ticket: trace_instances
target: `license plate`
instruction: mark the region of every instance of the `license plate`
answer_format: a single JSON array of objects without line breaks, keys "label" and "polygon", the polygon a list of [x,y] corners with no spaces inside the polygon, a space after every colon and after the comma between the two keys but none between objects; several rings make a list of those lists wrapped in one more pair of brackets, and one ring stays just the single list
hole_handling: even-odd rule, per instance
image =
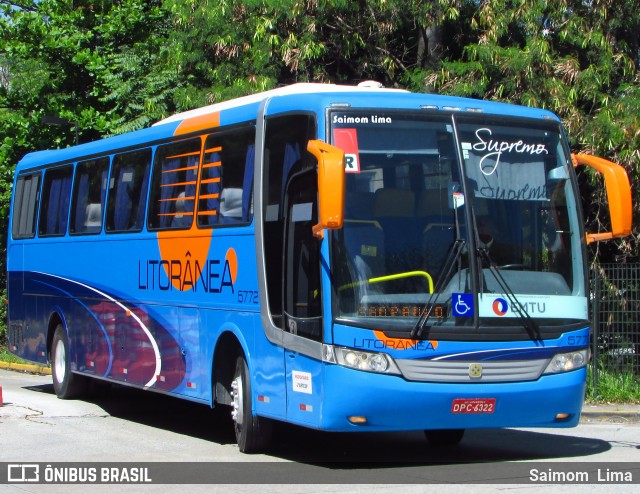
[{"label": "license plate", "polygon": [[454,414],[492,414],[495,410],[496,398],[459,398],[453,400],[451,411]]}]

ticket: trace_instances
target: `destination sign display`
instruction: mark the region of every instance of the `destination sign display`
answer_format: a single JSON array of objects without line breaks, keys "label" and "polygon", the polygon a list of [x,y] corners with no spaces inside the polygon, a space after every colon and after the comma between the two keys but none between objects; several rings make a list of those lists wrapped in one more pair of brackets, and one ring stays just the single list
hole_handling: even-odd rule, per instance
[{"label": "destination sign display", "polygon": [[[412,303],[396,303],[392,304],[378,303],[364,303],[359,306],[358,315],[364,317],[419,317],[425,309],[426,304]],[[448,308],[446,304],[432,304],[430,317],[435,318],[444,318],[448,317]]]}]

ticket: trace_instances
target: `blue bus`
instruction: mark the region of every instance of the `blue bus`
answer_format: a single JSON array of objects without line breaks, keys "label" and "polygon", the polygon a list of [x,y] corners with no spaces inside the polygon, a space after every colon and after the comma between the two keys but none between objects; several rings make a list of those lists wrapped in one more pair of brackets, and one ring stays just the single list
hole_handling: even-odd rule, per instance
[{"label": "blue bus", "polygon": [[[72,147],[28,154],[16,165],[8,241],[8,343],[10,351],[29,361],[51,365],[55,393],[61,398],[81,397],[92,379],[127,385],[230,410],[240,451],[249,453],[266,449],[274,420],[327,431],[385,431],[422,430],[433,444],[457,444],[466,429],[505,427],[568,427],[577,425],[583,400],[590,343],[586,243],[630,234],[632,197],[624,169],[601,158],[571,154],[559,118],[546,110],[382,88],[311,84],[298,84],[174,115],[149,128]],[[611,214],[611,232],[585,233],[574,166],[594,166],[605,179]]]}]

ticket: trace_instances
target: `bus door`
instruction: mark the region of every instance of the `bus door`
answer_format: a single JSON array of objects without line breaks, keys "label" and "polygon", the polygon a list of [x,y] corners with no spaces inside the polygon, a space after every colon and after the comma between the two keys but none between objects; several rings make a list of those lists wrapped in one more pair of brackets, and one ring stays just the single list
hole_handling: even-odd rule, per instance
[{"label": "bus door", "polygon": [[317,222],[317,174],[313,165],[305,167],[303,159],[298,169],[293,169],[286,189],[285,210],[284,279],[283,307],[285,338],[285,357],[287,396],[287,416],[299,422],[314,424],[319,421],[322,393],[322,363],[320,359],[309,357],[315,353],[322,340],[322,311],[320,281],[320,240],[313,235],[312,228]]},{"label": "bus door", "polygon": [[313,236],[312,227],[317,220],[317,183],[316,160],[306,150],[307,142],[316,136],[315,116],[309,114],[287,114],[267,118],[265,124],[263,190],[261,200],[264,230],[258,232],[258,238],[264,249],[263,267],[265,275],[261,291],[261,307],[264,330],[270,345],[266,345],[260,350],[261,357],[254,365],[254,377],[257,391],[279,388],[278,397],[268,402],[257,400],[257,411],[275,415],[281,413],[295,422],[311,425],[319,423],[322,385],[322,337],[321,324],[319,240]]}]

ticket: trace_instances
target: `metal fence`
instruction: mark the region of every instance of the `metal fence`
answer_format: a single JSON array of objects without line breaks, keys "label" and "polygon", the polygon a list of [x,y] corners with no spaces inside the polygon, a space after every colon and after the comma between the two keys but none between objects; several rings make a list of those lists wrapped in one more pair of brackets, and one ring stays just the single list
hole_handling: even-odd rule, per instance
[{"label": "metal fence", "polygon": [[593,386],[597,391],[599,374],[604,371],[616,373],[628,372],[640,377],[640,264],[618,264],[608,263],[596,265],[591,271],[591,310],[592,332],[591,342],[593,355],[592,362],[592,374]]}]

